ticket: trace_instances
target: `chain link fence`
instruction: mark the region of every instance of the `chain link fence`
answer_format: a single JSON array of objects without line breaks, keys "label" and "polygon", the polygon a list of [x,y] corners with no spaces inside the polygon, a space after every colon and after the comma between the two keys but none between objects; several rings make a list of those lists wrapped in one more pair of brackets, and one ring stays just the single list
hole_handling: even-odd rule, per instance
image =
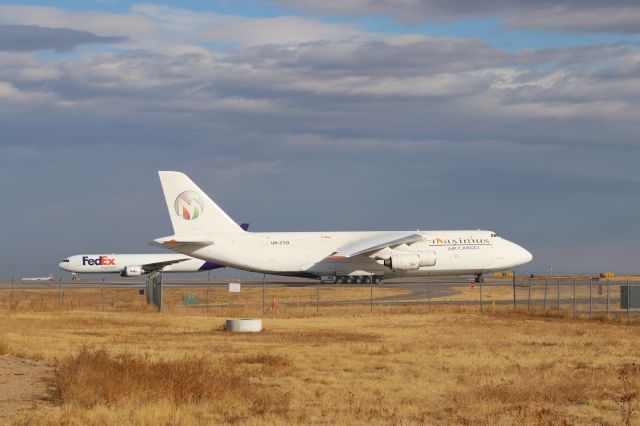
[{"label": "chain link fence", "polygon": [[103,279],[99,280],[28,282],[9,280],[0,281],[0,310],[72,310],[121,311],[154,310],[161,304],[163,311],[228,315],[255,315],[299,312],[309,314],[338,310],[364,311],[406,309],[428,312],[453,308],[486,312],[505,310],[582,317],[616,317],[632,319],[637,313],[636,302],[640,304],[640,281],[596,279],[582,276],[531,278],[518,276],[513,278],[490,278],[481,284],[465,278],[418,278],[388,280],[381,284],[324,284],[313,280],[273,278],[235,282],[233,288],[240,291],[232,291],[228,281],[201,279],[184,281],[173,279],[165,274],[160,295],[157,277],[151,277],[151,281],[133,280],[112,281]]}]

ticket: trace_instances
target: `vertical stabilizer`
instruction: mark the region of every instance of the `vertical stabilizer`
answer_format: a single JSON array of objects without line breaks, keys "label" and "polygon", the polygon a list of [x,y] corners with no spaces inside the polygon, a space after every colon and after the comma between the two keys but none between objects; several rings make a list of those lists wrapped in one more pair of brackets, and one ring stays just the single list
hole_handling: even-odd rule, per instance
[{"label": "vertical stabilizer", "polygon": [[204,233],[241,233],[245,231],[236,223],[184,173],[171,171],[158,171],[171,220],[175,234]]}]

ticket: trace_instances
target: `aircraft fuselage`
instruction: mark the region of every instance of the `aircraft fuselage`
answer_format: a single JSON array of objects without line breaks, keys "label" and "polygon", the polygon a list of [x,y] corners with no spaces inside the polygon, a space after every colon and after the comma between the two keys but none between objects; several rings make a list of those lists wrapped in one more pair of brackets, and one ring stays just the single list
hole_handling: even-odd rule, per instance
[{"label": "aircraft fuselage", "polygon": [[349,242],[394,233],[385,231],[371,232],[294,232],[215,234],[205,235],[214,243],[203,247],[190,244],[175,244],[169,248],[188,255],[219,264],[249,271],[280,275],[305,276],[342,275],[382,275],[386,278],[405,276],[434,276],[458,274],[479,274],[510,269],[530,261],[532,255],[523,248],[488,231],[415,231],[425,239],[418,242],[394,248],[394,252],[409,253],[420,251],[435,251],[436,265],[420,267],[414,270],[404,270],[389,268],[376,259],[376,253],[369,253],[347,258],[333,259],[330,255]]}]

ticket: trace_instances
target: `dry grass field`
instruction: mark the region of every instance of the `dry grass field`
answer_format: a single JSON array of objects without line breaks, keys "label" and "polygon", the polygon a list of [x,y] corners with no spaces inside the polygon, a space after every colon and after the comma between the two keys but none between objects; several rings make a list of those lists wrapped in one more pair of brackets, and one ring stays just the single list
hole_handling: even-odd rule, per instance
[{"label": "dry grass field", "polygon": [[249,424],[464,424],[479,425],[508,424],[640,424],[639,324],[601,319],[594,321],[540,315],[530,316],[502,310],[493,314],[479,314],[476,307],[440,307],[428,314],[424,306],[367,308],[355,307],[323,308],[317,317],[311,308],[264,314],[264,333],[234,335],[221,330],[231,310],[210,314],[186,312],[157,313],[142,308],[133,312],[97,312],[93,310],[52,310],[4,309],[0,311],[0,352],[52,365],[47,402],[11,417],[16,424],[48,425],[53,424],[81,425],[90,424],[180,425],[234,423]]}]

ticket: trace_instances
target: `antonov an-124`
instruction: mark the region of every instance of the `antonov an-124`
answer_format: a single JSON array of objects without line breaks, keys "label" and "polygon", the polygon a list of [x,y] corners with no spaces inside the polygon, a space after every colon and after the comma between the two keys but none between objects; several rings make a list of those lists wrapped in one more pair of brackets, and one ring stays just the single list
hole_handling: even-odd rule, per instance
[{"label": "antonov an-124", "polygon": [[532,261],[532,254],[522,247],[499,236],[495,232],[479,230],[331,232],[246,232],[233,220],[184,173],[171,171],[160,171],[159,175],[175,235],[156,239],[156,243],[168,249],[213,263],[248,271],[277,275],[318,278],[326,282],[345,283],[379,283],[388,278],[430,276],[475,275],[478,282],[485,273],[509,270]]}]

